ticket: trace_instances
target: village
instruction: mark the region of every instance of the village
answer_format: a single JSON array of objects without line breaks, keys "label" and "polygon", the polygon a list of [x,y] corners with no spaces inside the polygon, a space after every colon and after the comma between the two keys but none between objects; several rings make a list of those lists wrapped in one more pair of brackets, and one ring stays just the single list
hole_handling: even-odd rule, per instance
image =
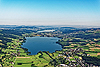
[{"label": "village", "polygon": [[[51,32],[47,32],[35,33],[37,32],[26,33],[22,34],[22,36],[14,34],[8,34],[12,37],[4,37],[10,41],[5,43],[8,45],[4,46],[5,42],[6,41],[1,40],[0,39],[2,48],[0,48],[1,49],[0,62],[1,60],[0,65],[2,67],[16,67],[21,66],[25,67],[26,66],[30,67],[34,66],[33,67],[37,66],[54,67],[99,67],[100,65],[98,61],[100,61],[100,37],[99,39],[100,30],[98,29],[91,29],[81,30],[75,31],[77,30],[71,30],[74,31],[70,33],[66,33],[58,29],[58,30]],[[42,52],[42,51],[39,52],[35,55],[27,55],[31,52],[28,52],[28,49],[24,48],[21,47],[22,43],[26,41],[25,37],[36,37],[34,36],[47,37],[57,37],[61,39],[56,42],[57,43],[62,46],[63,49],[60,51],[56,51],[53,53],[51,53],[47,51]],[[16,32],[15,29],[14,31]],[[7,30],[9,30],[8,28]],[[18,31],[17,33],[19,33]],[[3,33],[3,30],[2,31]]]}]

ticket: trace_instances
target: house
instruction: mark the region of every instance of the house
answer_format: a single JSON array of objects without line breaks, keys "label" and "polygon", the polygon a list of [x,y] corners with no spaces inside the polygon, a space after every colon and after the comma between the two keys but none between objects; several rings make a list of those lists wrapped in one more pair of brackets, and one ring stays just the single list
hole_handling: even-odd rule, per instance
[{"label": "house", "polygon": [[73,60],[71,61],[74,63],[77,61]]},{"label": "house", "polygon": [[69,67],[65,64],[61,64],[57,66],[60,67],[58,66],[64,67]]},{"label": "house", "polygon": [[79,57],[80,60],[82,60],[82,57]]},{"label": "house", "polygon": [[0,66],[1,67],[2,67],[1,63]]},{"label": "house", "polygon": [[62,54],[59,54],[58,57],[63,56]]}]

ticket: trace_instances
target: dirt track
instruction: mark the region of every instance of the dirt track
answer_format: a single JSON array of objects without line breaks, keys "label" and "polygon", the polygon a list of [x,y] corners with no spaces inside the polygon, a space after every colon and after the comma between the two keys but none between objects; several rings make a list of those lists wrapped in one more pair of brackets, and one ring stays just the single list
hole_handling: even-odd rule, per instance
[{"label": "dirt track", "polygon": [[100,53],[97,53],[97,55],[100,55]]}]

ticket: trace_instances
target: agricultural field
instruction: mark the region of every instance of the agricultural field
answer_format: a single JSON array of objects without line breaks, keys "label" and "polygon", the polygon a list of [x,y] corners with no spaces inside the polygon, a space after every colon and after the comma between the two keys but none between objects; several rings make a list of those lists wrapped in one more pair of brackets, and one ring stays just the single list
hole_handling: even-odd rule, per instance
[{"label": "agricultural field", "polygon": [[[58,67],[63,65],[70,66],[80,67],[85,66],[89,66],[91,64],[95,66],[100,66],[100,62],[97,61],[100,61],[100,30],[99,28],[95,29],[96,28],[90,29],[77,29],[71,30],[71,28],[69,32],[66,32],[66,29],[62,30],[62,28],[60,29],[56,29],[56,31],[52,32],[44,32],[36,33],[37,30],[43,30],[39,28],[37,28],[33,30],[32,29],[30,30],[26,28],[20,28],[16,29],[1,29],[0,34],[0,65],[4,67],[36,67],[54,67],[58,66]],[[55,51],[54,53],[50,53],[47,51],[41,51],[39,52],[35,55],[29,55],[28,49],[24,48],[21,47],[21,46],[26,39],[24,38],[27,37],[34,37],[32,36],[53,37],[57,37],[61,38],[57,43],[61,45],[63,49],[60,51]]]}]

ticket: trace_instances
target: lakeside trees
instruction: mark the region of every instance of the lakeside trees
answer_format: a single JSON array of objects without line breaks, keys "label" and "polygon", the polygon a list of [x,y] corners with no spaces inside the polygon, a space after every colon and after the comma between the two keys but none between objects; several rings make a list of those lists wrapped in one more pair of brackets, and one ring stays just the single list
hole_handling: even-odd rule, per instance
[{"label": "lakeside trees", "polygon": [[[24,67],[25,65],[28,66],[46,66],[44,67],[49,66],[53,67],[54,66],[58,66],[62,64],[63,65],[72,66],[70,65],[77,66],[82,66],[82,65],[86,66],[85,62],[86,63],[89,64],[98,65],[99,67],[99,62],[96,61],[100,61],[100,54],[99,56],[100,50],[100,30],[99,28],[85,29],[68,28],[66,30],[66,27],[61,29],[55,28],[57,30],[53,32],[46,32],[36,33],[37,30],[42,30],[42,29],[34,27],[16,27],[18,28],[0,29],[0,64],[3,66],[14,66],[16,67],[22,65]],[[40,52],[36,55],[28,55],[28,50],[24,48],[19,48],[22,46],[20,46],[25,40],[25,36],[37,36],[54,37],[59,37],[61,38],[57,43],[61,44],[63,47],[62,51],[57,51],[53,53],[45,52]]]}]

